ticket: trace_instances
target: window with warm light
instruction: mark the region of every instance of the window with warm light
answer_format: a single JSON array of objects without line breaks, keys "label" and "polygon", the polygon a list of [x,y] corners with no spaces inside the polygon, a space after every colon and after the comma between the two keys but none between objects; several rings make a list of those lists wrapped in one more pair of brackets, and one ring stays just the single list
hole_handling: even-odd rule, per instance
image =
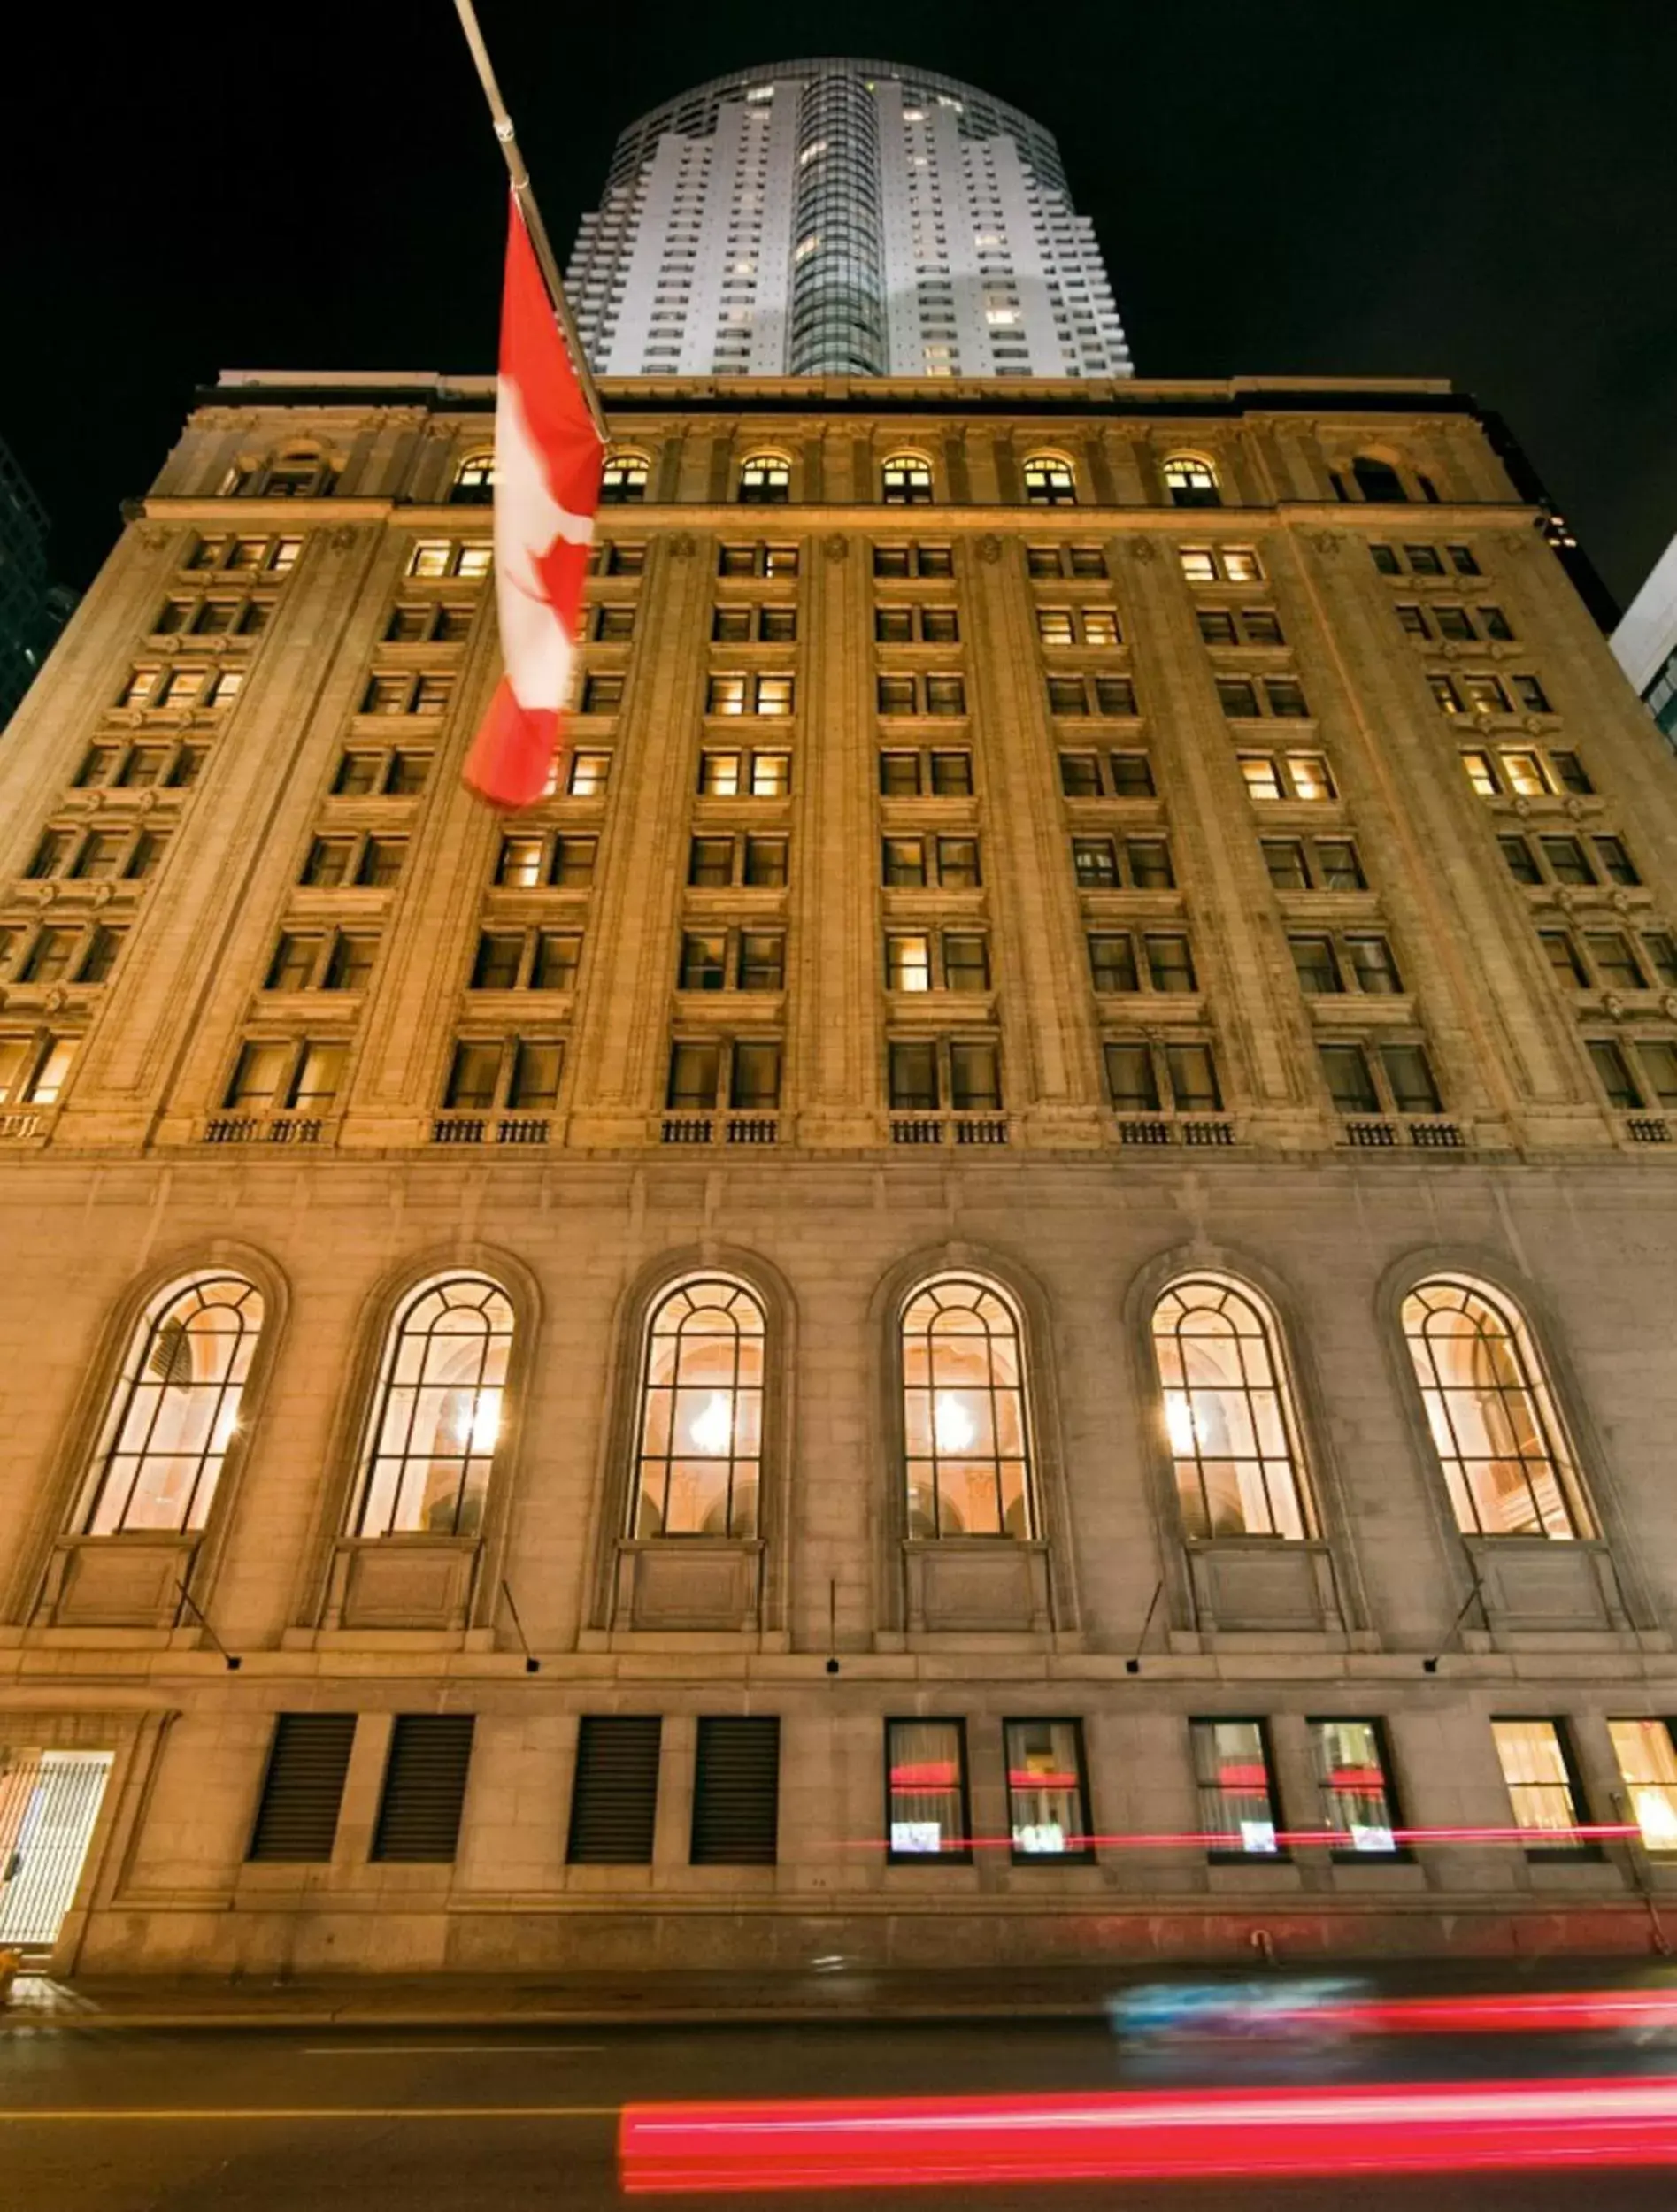
[{"label": "window with warm light", "polygon": [[1312,1534],[1302,1476],[1297,1424],[1275,1320],[1254,1292],[1224,1278],[1208,1276],[1181,1279],[1168,1287],[1153,1309],[1152,1338],[1184,1528],[1189,1538],[1263,1537],[1300,1540]]},{"label": "window with warm light", "polygon": [[1171,504],[1181,507],[1203,507],[1220,505],[1220,494],[1217,475],[1212,464],[1198,456],[1181,455],[1167,458],[1162,465],[1161,475]]},{"label": "window with warm light", "polygon": [[965,1724],[960,1720],[889,1720],[886,1724],[889,1858],[897,1862],[933,1857],[968,1861],[972,1851],[966,1801]]},{"label": "window with warm light", "polygon": [[1516,1308],[1485,1286],[1463,1279],[1437,1278],[1419,1284],[1403,1301],[1402,1323],[1435,1450],[1460,1530],[1482,1537],[1587,1538],[1592,1534],[1572,1455],[1529,1331]]},{"label": "window with warm light", "polygon": [[79,1520],[80,1532],[98,1537],[140,1531],[178,1532],[201,1529],[207,1518],[227,1454],[239,1428],[241,1402],[264,1320],[262,1295],[251,1282],[236,1275],[204,1274],[173,1283],[150,1302],[130,1338],[119,1380],[107,1413]]},{"label": "window with warm light", "polygon": [[884,503],[929,503],[933,497],[933,479],[930,465],[918,456],[898,455],[887,459],[881,468],[881,498]]},{"label": "window with warm light", "polygon": [[512,1302],[498,1285],[483,1276],[462,1275],[433,1279],[408,1296],[388,1331],[364,1451],[351,1532],[365,1539],[395,1535],[475,1536],[481,1530],[504,1414],[513,1333]]},{"label": "window with warm light", "polygon": [[1076,487],[1074,474],[1068,462],[1056,456],[1036,456],[1024,462],[1022,473],[1027,503],[1048,505],[1068,505],[1076,503]]},{"label": "window with warm light", "polygon": [[462,461],[457,472],[450,497],[453,503],[488,503],[492,500],[496,483],[495,457],[492,451],[473,454]]},{"label": "window with warm light", "polygon": [[1332,1838],[1336,1857],[1395,1855],[1399,1847],[1382,1732],[1377,1720],[1359,1718],[1312,1721],[1310,1725],[1324,1825]]},{"label": "window with warm light", "polygon": [[642,1382],[633,1534],[640,1539],[697,1537],[751,1538],[758,1534],[765,1380],[765,1318],[760,1302],[742,1283],[716,1276],[681,1283],[659,1300],[649,1320]]},{"label": "window with warm light", "polygon": [[634,452],[608,456],[603,469],[600,498],[600,504],[640,503],[645,502],[650,477],[650,464],[646,457]]},{"label": "window with warm light", "polygon": [[1517,1828],[1524,1834],[1527,1854],[1563,1853],[1571,1857],[1589,1847],[1589,1839],[1579,1832],[1583,1824],[1582,1801],[1561,1722],[1548,1718],[1497,1718],[1491,1722],[1493,1739]]},{"label": "window with warm light", "polygon": [[1620,1773],[1645,1850],[1662,1853],[1677,1852],[1677,1753],[1669,1723],[1663,1718],[1610,1719],[1607,1724]]},{"label": "window with warm light", "polygon": [[1012,1720],[1003,1723],[1012,1847],[1015,1861],[1089,1859],[1095,1855],[1088,1809],[1081,1728],[1076,1720]]},{"label": "window with warm light", "polygon": [[750,457],[741,464],[736,495],[739,503],[788,503],[790,492],[790,465],[785,458],[769,454]]},{"label": "window with warm light", "polygon": [[1266,1730],[1261,1719],[1193,1720],[1190,1724],[1202,1832],[1210,1857],[1277,1856],[1280,1849],[1273,1782]]},{"label": "window with warm light", "polygon": [[969,1278],[945,1278],[918,1289],[904,1310],[901,1327],[909,1533],[916,1539],[973,1536],[1026,1538],[1032,1534],[1031,1465],[1019,1321],[1011,1304],[993,1286]]}]

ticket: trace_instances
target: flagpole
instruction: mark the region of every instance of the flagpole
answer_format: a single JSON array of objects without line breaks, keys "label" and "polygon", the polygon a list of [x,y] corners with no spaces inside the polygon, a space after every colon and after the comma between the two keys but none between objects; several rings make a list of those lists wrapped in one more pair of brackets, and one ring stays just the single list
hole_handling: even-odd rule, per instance
[{"label": "flagpole", "polygon": [[455,0],[456,9],[490,109],[495,134],[501,146],[512,185],[550,298],[553,310],[596,433],[604,444],[609,435],[597,389],[573,319],[558,267],[542,221],[511,117],[505,109],[476,16],[473,0]]}]

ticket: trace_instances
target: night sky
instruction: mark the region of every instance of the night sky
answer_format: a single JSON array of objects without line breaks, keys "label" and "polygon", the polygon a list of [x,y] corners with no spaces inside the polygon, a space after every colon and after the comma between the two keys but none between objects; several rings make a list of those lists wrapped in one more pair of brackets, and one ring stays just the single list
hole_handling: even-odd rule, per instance
[{"label": "night sky", "polygon": [[[617,129],[676,91],[736,66],[819,52],[879,57],[964,77],[1036,117],[1058,136],[1077,207],[1094,219],[1141,375],[1446,374],[1504,414],[1616,594],[1627,598],[1677,526],[1677,14],[1675,0],[1458,0],[1452,7],[1342,0],[1109,0],[1109,4],[657,5],[480,0],[480,13],[560,254],[599,192]],[[32,71],[12,47],[0,153],[8,341],[0,356],[0,428],[54,517],[58,572],[85,586],[116,534],[118,501],[145,489],[199,383],[224,366],[486,370],[493,365],[503,217],[501,163],[449,0],[297,0],[205,9],[58,4],[28,11]]]}]

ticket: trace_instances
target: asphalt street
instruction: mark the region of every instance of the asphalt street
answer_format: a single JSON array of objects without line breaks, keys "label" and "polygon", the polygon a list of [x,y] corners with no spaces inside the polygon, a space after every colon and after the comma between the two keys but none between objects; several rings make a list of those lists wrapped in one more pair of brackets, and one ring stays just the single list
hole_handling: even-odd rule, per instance
[{"label": "asphalt street", "polygon": [[[0,2033],[0,2207],[6,2212],[588,2212],[625,2203],[616,2157],[619,2113],[625,2103],[1072,2093],[1241,2079],[1247,2059],[1158,2062],[1150,2076],[1122,2075],[1112,2039],[1100,2024],[1000,2023],[967,2024],[410,2032],[158,2032],[27,2027]],[[843,2208],[904,2205],[925,2212],[1076,2212],[1120,2205],[1126,2212],[1668,2212],[1677,2198],[1677,2171],[1665,2170],[1431,2176],[1399,2180],[1364,2172],[1326,2181],[1035,2182],[675,2197],[649,2201]],[[1378,2061],[1384,2076],[1423,2082],[1494,2072],[1666,2077],[1677,2072],[1677,2053],[1503,2039],[1494,2052],[1433,2044]],[[1300,2087],[1349,2077],[1331,2054],[1261,2061],[1264,2079]]]}]

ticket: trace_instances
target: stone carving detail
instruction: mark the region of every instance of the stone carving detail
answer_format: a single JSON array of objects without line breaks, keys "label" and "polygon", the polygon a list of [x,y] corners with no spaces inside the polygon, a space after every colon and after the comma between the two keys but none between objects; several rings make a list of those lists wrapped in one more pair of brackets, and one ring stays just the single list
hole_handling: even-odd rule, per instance
[{"label": "stone carving detail", "polygon": [[141,542],[147,550],[156,552],[165,549],[173,541],[174,533],[168,528],[158,526],[148,530],[142,534]]},{"label": "stone carving detail", "polygon": [[994,565],[1001,560],[1004,549],[1000,538],[994,534],[987,534],[978,540],[976,549],[980,560],[988,565]]},{"label": "stone carving detail", "polygon": [[1571,818],[1576,820],[1582,819],[1588,810],[1581,798],[1574,796],[1566,800],[1565,803],[1565,810]]},{"label": "stone carving detail", "polygon": [[683,534],[671,541],[670,548],[672,558],[685,560],[693,558],[698,550],[696,538],[688,534]]},{"label": "stone carving detail", "polygon": [[68,1002],[68,992],[61,986],[56,986],[46,994],[42,1002],[44,1010],[50,1014],[55,1014],[60,1011]]},{"label": "stone carving detail", "polygon": [[116,887],[109,882],[103,882],[96,886],[90,902],[96,910],[107,906],[116,895]]},{"label": "stone carving detail", "polygon": [[1621,887],[1614,891],[1611,895],[1611,903],[1615,910],[1622,915],[1629,913],[1632,908],[1633,902],[1627,892]]},{"label": "stone carving detail", "polygon": [[353,525],[345,524],[337,526],[330,534],[329,543],[333,550],[342,552],[351,549],[357,542],[358,534]]},{"label": "stone carving detail", "polygon": [[1502,535],[1498,541],[1503,550],[1511,555],[1524,556],[1531,541],[1529,534],[1525,533],[1511,532]]},{"label": "stone carving detail", "polygon": [[1306,541],[1322,557],[1331,560],[1339,558],[1342,547],[1342,541],[1339,534],[1326,529],[1306,534]]},{"label": "stone carving detail", "polygon": [[841,534],[834,533],[823,540],[822,549],[824,557],[830,561],[840,562],[848,559],[850,551],[850,540]]},{"label": "stone carving detail", "polygon": [[135,810],[142,816],[150,814],[161,803],[159,795],[155,788],[147,788],[141,795],[136,803]]},{"label": "stone carving detail", "polygon": [[1603,1004],[1604,1011],[1611,1018],[1617,1019],[1623,1018],[1626,1012],[1626,1002],[1621,995],[1615,992],[1609,992],[1604,995]]},{"label": "stone carving detail", "polygon": [[1131,558],[1144,565],[1150,565],[1158,559],[1158,549],[1150,538],[1137,538],[1130,544],[1129,550]]}]

